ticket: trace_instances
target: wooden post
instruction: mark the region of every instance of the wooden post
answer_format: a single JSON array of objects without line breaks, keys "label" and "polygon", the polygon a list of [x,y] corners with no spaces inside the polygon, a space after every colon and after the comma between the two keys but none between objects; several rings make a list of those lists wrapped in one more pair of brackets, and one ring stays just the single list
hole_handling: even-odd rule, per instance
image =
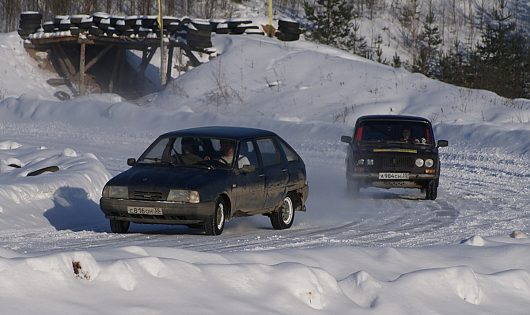
[{"label": "wooden post", "polygon": [[121,49],[117,49],[116,51],[116,55],[114,64],[110,79],[109,86],[108,88],[110,93],[114,92],[114,82],[118,72],[117,73],[120,64],[122,55],[121,53]]},{"label": "wooden post", "polygon": [[170,81],[172,72],[173,57],[174,51],[174,47],[172,44],[169,48],[168,56],[168,60],[166,78],[166,84]]},{"label": "wooden post", "polygon": [[86,45],[85,43],[81,43],[80,50],[80,54],[79,75],[79,91],[80,95],[84,95],[86,93],[85,80],[85,71],[86,51]]}]

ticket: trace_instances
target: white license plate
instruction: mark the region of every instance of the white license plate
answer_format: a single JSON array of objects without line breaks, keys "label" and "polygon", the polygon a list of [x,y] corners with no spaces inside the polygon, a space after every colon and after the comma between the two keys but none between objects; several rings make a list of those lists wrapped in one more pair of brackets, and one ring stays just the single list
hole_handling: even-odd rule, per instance
[{"label": "white license plate", "polygon": [[404,180],[404,179],[408,180],[409,178],[409,173],[379,173],[379,179],[386,180]]},{"label": "white license plate", "polygon": [[127,209],[128,214],[150,215],[163,215],[162,208],[156,207],[138,207],[128,206]]}]

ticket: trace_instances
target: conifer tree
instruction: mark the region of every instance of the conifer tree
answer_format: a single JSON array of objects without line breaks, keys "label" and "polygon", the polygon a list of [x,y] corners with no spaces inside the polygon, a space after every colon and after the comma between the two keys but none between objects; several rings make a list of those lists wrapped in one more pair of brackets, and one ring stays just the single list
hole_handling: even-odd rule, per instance
[{"label": "conifer tree", "polygon": [[436,22],[436,18],[431,5],[429,11],[423,24],[422,30],[419,36],[418,47],[419,55],[417,62],[414,66],[416,71],[418,71],[430,77],[433,77],[438,69],[437,65],[439,64],[439,47],[442,42],[440,35],[439,28]]},{"label": "conifer tree", "polygon": [[316,0],[316,6],[307,2],[304,3],[304,10],[309,21],[312,22],[313,29],[312,27],[311,37],[315,40],[324,44],[331,45],[340,48],[345,48],[349,47],[350,23],[352,19],[352,6],[348,0]]}]

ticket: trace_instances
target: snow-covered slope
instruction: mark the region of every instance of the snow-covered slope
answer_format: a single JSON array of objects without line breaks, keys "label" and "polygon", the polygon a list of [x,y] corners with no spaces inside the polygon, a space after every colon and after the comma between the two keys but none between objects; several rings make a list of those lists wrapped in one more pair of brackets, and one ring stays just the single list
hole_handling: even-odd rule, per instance
[{"label": "snow-covered slope", "polygon": [[[63,103],[49,98],[46,90],[24,85],[31,60],[22,50],[19,40],[9,34],[2,37],[4,44],[20,50],[14,66],[25,74],[0,81],[0,88],[8,92],[0,104],[0,299],[3,314],[109,313],[124,314],[165,314],[177,311],[188,314],[296,314],[428,314],[525,314],[530,303],[530,244],[526,236],[530,231],[530,100],[505,100],[489,92],[462,89],[355,57],[330,48],[305,42],[286,43],[255,36],[214,36],[220,56],[172,81],[165,91],[133,105],[114,95],[91,95]],[[291,230],[273,231],[266,217],[232,219],[220,237],[205,237],[199,230],[169,226],[133,225],[130,235],[113,235],[98,208],[99,193],[108,177],[126,169],[125,158],[138,156],[156,136],[165,131],[201,125],[237,125],[263,127],[277,132],[294,146],[307,164],[310,189],[307,213],[298,213]],[[377,113],[421,115],[433,119],[438,139],[449,139],[450,147],[442,150],[443,173],[437,201],[420,200],[419,191],[365,189],[358,200],[346,195],[344,179],[345,149],[339,136],[351,133],[353,121],[360,115]],[[54,164],[60,170],[28,178],[29,171]],[[45,82],[49,74],[35,71],[33,82]]]}]

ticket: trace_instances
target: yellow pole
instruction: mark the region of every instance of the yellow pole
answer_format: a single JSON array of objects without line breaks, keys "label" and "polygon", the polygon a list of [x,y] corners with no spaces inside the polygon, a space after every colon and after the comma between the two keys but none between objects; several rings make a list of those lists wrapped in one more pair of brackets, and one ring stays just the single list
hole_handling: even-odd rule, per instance
[{"label": "yellow pole", "polygon": [[273,12],[272,7],[272,0],[268,0],[268,11],[269,25],[273,26],[272,25],[272,16]]}]

